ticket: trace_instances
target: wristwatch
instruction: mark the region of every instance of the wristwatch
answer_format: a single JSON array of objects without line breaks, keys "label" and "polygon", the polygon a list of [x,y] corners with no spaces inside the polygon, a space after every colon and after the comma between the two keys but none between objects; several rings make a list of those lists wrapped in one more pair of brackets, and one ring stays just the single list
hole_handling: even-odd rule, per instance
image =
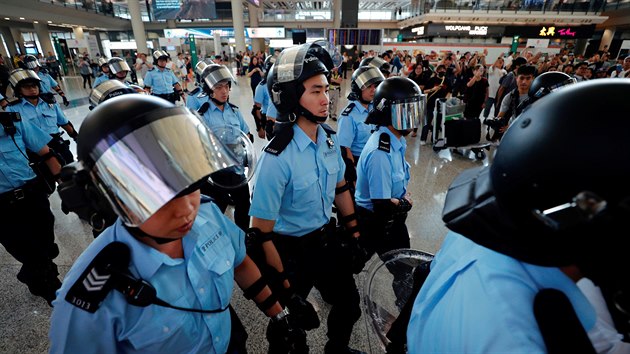
[{"label": "wristwatch", "polygon": [[285,307],[285,308],[274,316],[273,315],[272,320],[273,322],[277,322],[281,321],[286,318],[287,315],[289,315],[289,311],[288,308]]}]

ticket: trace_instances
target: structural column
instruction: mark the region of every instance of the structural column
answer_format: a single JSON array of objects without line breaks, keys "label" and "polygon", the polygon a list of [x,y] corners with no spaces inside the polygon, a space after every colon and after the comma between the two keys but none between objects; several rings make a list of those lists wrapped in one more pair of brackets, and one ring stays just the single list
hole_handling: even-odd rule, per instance
[{"label": "structural column", "polygon": [[1,31],[8,48],[9,53],[8,54],[9,57],[13,57],[18,52],[15,44],[16,42],[11,31],[10,31],[8,27],[0,27],[0,31]]},{"label": "structural column", "polygon": [[[82,27],[73,27],[73,32],[77,40],[83,40],[85,39],[83,29]],[[82,56],[83,54],[88,52],[88,48],[86,47],[82,47],[78,48],[78,54]],[[72,58],[75,59],[77,58]]]},{"label": "structural column", "polygon": [[341,27],[341,4],[342,0],[332,0],[333,2],[333,28],[337,29]]},{"label": "structural column", "polygon": [[45,56],[47,56],[49,52],[54,53],[53,45],[51,41],[49,32],[48,25],[43,23],[33,23],[35,31],[38,37],[41,46],[44,53],[41,53]]},{"label": "structural column", "polygon": [[150,54],[148,49],[144,25],[142,21],[141,13],[139,4],[139,0],[128,0],[128,8],[131,19],[132,30],[135,40],[138,53],[144,53],[148,55]]},{"label": "structural column", "polygon": [[610,49],[610,45],[615,34],[616,28],[614,27],[609,27],[604,30],[600,44],[599,50],[604,50],[604,46],[607,46],[608,50]]},{"label": "structural column", "polygon": [[[220,55],[222,54],[221,47],[221,36],[219,30],[216,30],[213,32],[214,48],[215,55]],[[212,59],[214,60],[214,56]]]},{"label": "structural column", "polygon": [[245,43],[244,29],[243,10],[242,4],[241,0],[231,0],[231,4],[233,17],[233,23],[235,38],[236,50],[237,54],[240,51],[245,51],[246,48]]},{"label": "structural column", "polygon": [[[258,17],[260,10],[255,6],[251,4],[248,4],[249,18],[249,26],[255,28],[259,26]],[[252,52],[264,51],[265,47],[265,38],[251,38],[252,46]]]},{"label": "structural column", "polygon": [[13,43],[17,44],[17,49],[19,49],[20,53],[25,54],[26,54],[26,50],[24,46],[24,41],[21,33],[19,29],[12,27],[10,27],[10,32],[13,38]]}]

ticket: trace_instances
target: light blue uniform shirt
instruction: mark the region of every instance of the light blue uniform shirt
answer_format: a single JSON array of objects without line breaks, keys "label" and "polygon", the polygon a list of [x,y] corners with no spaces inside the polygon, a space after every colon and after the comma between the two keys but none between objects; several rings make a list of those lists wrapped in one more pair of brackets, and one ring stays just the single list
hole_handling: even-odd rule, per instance
[{"label": "light blue uniform shirt", "polygon": [[318,125],[317,143],[313,142],[296,123],[293,127],[294,135],[292,140],[281,154],[277,156],[268,153],[264,153],[256,169],[252,202],[249,215],[267,220],[275,220],[274,232],[290,236],[302,236],[311,232],[328,223],[330,219],[335,193],[336,184],[344,179],[345,165],[341,157],[340,148],[336,138],[336,134],[331,134],[332,146],[327,142],[328,138],[326,133],[322,127]]},{"label": "light blue uniform shirt", "polygon": [[278,119],[278,112],[276,107],[272,102],[270,99],[267,109],[266,113],[268,118]]},{"label": "light blue uniform shirt", "polygon": [[376,126],[372,124],[366,124],[365,121],[372,106],[370,103],[366,109],[359,101],[352,101],[349,103],[354,103],[355,105],[348,115],[342,114],[338,124],[338,133],[341,146],[349,147],[353,156],[360,156],[362,150]]},{"label": "light blue uniform shirt", "polygon": [[[205,102],[209,102],[209,107],[203,115],[203,121],[210,130],[214,130],[220,127],[230,127],[235,128],[232,132],[236,133],[240,130],[247,134],[250,132],[249,128],[242,115],[239,109],[233,108],[230,104],[226,103],[224,105],[224,109],[222,110],[218,108],[209,96],[203,96],[195,102],[186,101],[187,108],[197,111]],[[231,135],[230,136],[226,136],[223,142],[227,144],[234,144],[237,136]]]},{"label": "light blue uniform shirt", "polygon": [[48,134],[55,134],[59,133],[59,126],[61,126],[70,123],[57,103],[53,104],[49,104],[45,102],[40,98],[36,106],[35,106],[25,99],[21,99],[21,101],[13,105],[7,106],[6,111],[11,112],[18,112],[23,120],[27,120]]},{"label": "light blue uniform shirt", "polygon": [[199,108],[192,108],[195,107],[200,107],[201,105],[198,101],[205,96],[207,95],[201,90],[199,90],[199,91],[193,94],[189,94],[187,97],[186,102],[186,107],[196,110]]},{"label": "light blue uniform shirt", "polygon": [[211,310],[225,308],[229,303],[232,295],[234,280],[234,268],[242,262],[245,256],[244,233],[220,212],[213,203],[202,203],[192,229],[183,239],[184,258],[174,259],[140,242],[130,235],[119,220],[94,240],[72,266],[57,294],[51,319],[50,334],[50,353],[225,353],[230,339],[230,315],[228,310],[212,314],[193,313],[154,305],[139,307],[128,304],[120,292],[111,290],[96,313],[90,313],[75,306],[65,300],[66,294],[95,256],[108,244],[114,241],[124,242],[131,250],[130,273],[151,283],[157,289],[157,296],[172,305],[181,307]]},{"label": "light blue uniform shirt", "polygon": [[[356,204],[362,207],[373,211],[373,204],[372,199],[378,199],[403,198],[407,192],[407,187],[410,177],[410,165],[405,161],[406,141],[404,138],[398,138],[386,127],[379,127],[369,138],[360,156],[357,166],[357,179],[355,195]],[[383,132],[390,136],[390,153],[378,149],[380,136]]]},{"label": "light blue uniform shirt", "polygon": [[570,301],[583,327],[587,332],[596,324],[596,311],[572,280],[557,268],[528,264],[481,246],[458,234],[450,231],[431,265],[431,271],[415,301],[407,333],[409,353],[543,353],[547,351],[533,312],[533,303],[536,295],[541,289],[552,288],[562,291]]},{"label": "light blue uniform shirt", "polygon": [[41,81],[40,82],[40,92],[43,93],[54,93],[54,92],[53,88],[59,86],[59,84],[48,74],[41,71],[40,70],[37,74]]},{"label": "light blue uniform shirt", "polygon": [[261,113],[266,114],[267,114],[268,107],[270,102],[269,100],[269,96],[267,88],[266,83],[264,84],[260,83],[256,88],[255,92],[254,101],[256,103],[262,104],[261,105]]},{"label": "light blue uniform shirt", "polygon": [[104,73],[101,73],[94,81],[92,85],[92,88],[94,88],[106,81],[110,80],[109,75]]},{"label": "light blue uniform shirt", "polygon": [[38,152],[51,140],[50,136],[26,120],[14,122],[16,128],[15,141],[19,147],[16,146],[11,136],[7,135],[2,127],[0,127],[0,193],[7,192],[23,186],[26,182],[31,180],[36,177],[33,171],[29,166],[29,162],[25,156],[27,148],[34,152]]},{"label": "light blue uniform shirt", "polygon": [[170,94],[174,92],[174,85],[179,83],[179,80],[171,70],[167,68],[160,70],[157,66],[153,69],[148,71],[144,80],[145,86],[150,87],[153,94]]}]

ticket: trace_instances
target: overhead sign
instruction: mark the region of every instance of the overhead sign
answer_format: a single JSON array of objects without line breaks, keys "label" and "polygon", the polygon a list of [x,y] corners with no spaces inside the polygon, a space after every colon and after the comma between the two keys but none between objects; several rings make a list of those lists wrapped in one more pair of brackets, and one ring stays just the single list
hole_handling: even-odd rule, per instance
[{"label": "overhead sign", "polygon": [[213,38],[215,31],[219,33],[221,37],[234,37],[234,28],[177,28],[175,29],[164,29],[164,38],[189,38],[189,35],[192,34],[197,38]]},{"label": "overhead sign", "polygon": [[411,37],[489,37],[502,37],[505,27],[501,26],[473,25],[475,24],[427,24],[429,25],[414,27],[402,31],[403,35],[408,38]]},{"label": "overhead sign", "polygon": [[181,45],[181,39],[179,38],[165,38],[159,37],[158,39],[160,47],[179,46]]},{"label": "overhead sign", "polygon": [[285,29],[282,27],[266,27],[252,28],[248,27],[244,30],[246,31],[246,36],[250,38],[285,38]]},{"label": "overhead sign", "polygon": [[526,45],[527,47],[540,48],[548,48],[550,40],[549,39],[535,38],[530,38],[529,40],[528,38]]},{"label": "overhead sign", "polygon": [[423,36],[425,33],[425,26],[419,26],[421,27],[416,27],[411,29],[411,32],[418,36]]},{"label": "overhead sign", "polygon": [[74,39],[66,39],[66,43],[68,48],[88,48],[88,43],[87,39],[80,39],[82,40]]},{"label": "overhead sign", "polygon": [[595,29],[595,25],[581,26],[569,26],[549,24],[550,25],[532,26],[507,26],[505,32],[506,36],[520,35],[521,37],[530,38],[568,39],[585,38],[591,38]]}]

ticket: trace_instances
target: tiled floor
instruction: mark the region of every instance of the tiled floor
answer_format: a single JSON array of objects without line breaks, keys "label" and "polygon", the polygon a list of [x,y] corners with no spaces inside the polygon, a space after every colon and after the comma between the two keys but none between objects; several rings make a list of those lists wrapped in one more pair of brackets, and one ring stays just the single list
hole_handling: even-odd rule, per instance
[{"label": "tiled floor", "polygon": [[[412,165],[410,189],[414,204],[407,220],[412,247],[432,253],[438,249],[446,231],[441,220],[441,212],[446,190],[453,178],[464,169],[488,163],[493,151],[482,161],[475,160],[472,154],[461,155],[445,150],[434,152],[430,145],[421,146],[419,139],[408,136],[407,161]],[[17,262],[0,246],[0,353],[45,353],[48,349],[47,335],[51,310],[42,299],[31,295],[23,284],[19,283],[15,277],[19,269]],[[63,276],[81,252],[93,239],[89,228],[74,215],[66,215],[61,212],[59,198],[55,193],[50,199],[56,219],[55,232],[61,252],[56,261]],[[253,304],[244,299],[237,289],[233,298],[233,304],[249,332],[248,346],[251,353],[266,353],[265,327],[267,322]],[[89,111],[87,100],[89,90],[81,88],[81,79],[77,77],[67,77],[62,80],[62,85],[72,104],[63,110],[77,128]],[[372,353],[382,352],[364,316],[355,325],[351,346]],[[254,125],[250,112],[252,104],[251,90],[246,78],[239,77],[239,86],[232,87],[231,102],[239,106],[252,129]],[[325,342],[325,321],[320,328],[309,333],[309,341],[312,353],[322,353]],[[314,290],[308,298],[322,314],[321,318],[326,318],[328,307]],[[366,273],[365,269],[357,278],[361,293]],[[264,145],[264,141],[257,140],[254,145],[261,149]],[[343,108],[348,101],[343,97],[338,107]],[[349,80],[345,80],[343,87],[345,94],[349,86]],[[330,121],[331,125],[336,128],[336,122]],[[72,149],[77,148],[72,141]]]}]

